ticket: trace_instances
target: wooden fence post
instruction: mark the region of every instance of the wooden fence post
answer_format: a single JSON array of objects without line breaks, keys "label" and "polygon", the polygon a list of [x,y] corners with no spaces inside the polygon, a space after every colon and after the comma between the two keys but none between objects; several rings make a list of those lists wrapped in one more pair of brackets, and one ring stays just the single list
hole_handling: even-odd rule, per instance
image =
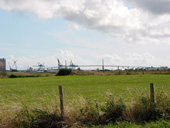
[{"label": "wooden fence post", "polygon": [[154,87],[153,83],[150,83],[150,98],[152,103],[154,103]]},{"label": "wooden fence post", "polygon": [[60,84],[59,89],[60,101],[60,105],[61,115],[61,119],[64,120],[64,105],[63,92],[62,86]]}]

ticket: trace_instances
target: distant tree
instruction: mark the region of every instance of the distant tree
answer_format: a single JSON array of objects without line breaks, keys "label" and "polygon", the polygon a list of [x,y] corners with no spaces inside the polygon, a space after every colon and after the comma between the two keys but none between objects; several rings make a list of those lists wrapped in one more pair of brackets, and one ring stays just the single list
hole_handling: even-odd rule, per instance
[{"label": "distant tree", "polygon": [[72,69],[60,69],[58,73],[57,72],[56,76],[63,76],[70,75],[72,73]]}]

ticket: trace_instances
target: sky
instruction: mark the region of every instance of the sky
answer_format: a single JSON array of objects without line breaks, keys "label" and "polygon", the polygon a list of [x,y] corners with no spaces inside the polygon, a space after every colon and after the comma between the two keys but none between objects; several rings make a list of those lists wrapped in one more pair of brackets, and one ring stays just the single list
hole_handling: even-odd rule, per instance
[{"label": "sky", "polygon": [[41,63],[48,67],[53,67],[57,66],[57,59],[58,57],[63,65],[66,59],[68,64],[72,61],[75,64],[80,65],[101,64],[104,58],[105,64],[112,65],[139,66],[170,66],[170,0],[0,0],[0,58],[6,58],[7,62],[7,68],[13,64],[13,60],[17,60],[17,65],[19,69],[29,68],[38,64]]}]

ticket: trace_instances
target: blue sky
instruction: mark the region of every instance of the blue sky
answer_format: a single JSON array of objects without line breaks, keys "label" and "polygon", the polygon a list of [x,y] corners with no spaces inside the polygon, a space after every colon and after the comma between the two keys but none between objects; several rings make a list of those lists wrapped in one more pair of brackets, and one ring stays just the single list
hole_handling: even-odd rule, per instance
[{"label": "blue sky", "polygon": [[101,60],[104,59],[106,64],[121,65],[152,66],[170,66],[170,56],[169,58],[170,50],[169,51],[170,45],[169,41],[170,37],[170,10],[165,8],[165,4],[169,4],[170,2],[166,3],[164,1],[158,0],[159,8],[153,7],[152,0],[149,3],[145,0],[142,2],[138,0],[133,1],[129,0],[96,0],[92,1],[86,0],[75,0],[72,3],[68,0],[53,0],[49,1],[43,0],[37,0],[33,1],[25,0],[9,0],[8,2],[4,0],[0,0],[0,58],[6,58],[8,63],[12,63],[13,59],[17,60],[18,67],[23,69],[37,64],[38,62],[43,63],[47,66],[57,66],[57,58],[59,58],[63,64],[66,59],[69,63],[72,59],[75,64],[101,64]]},{"label": "blue sky", "polygon": [[[25,55],[29,56],[27,55],[39,54],[44,56],[45,55],[54,54],[54,51],[58,48],[56,47],[62,48],[63,46],[62,42],[58,41],[52,34],[56,32],[61,32],[65,29],[65,24],[64,20],[61,19],[41,20],[37,18],[32,14],[26,11],[21,14],[17,12],[10,12],[2,11],[1,9],[0,14],[1,19],[0,22],[1,27],[0,34],[2,50],[11,49],[11,51],[9,51],[8,55],[13,55],[17,57],[21,56],[23,53],[23,57]],[[4,56],[6,56],[6,52],[4,50]],[[46,50],[48,49],[52,49],[50,51]]]}]

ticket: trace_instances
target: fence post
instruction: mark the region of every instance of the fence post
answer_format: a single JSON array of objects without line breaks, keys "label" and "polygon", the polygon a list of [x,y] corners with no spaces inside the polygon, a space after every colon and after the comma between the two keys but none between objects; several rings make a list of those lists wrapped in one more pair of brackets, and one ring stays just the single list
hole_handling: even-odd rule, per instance
[{"label": "fence post", "polygon": [[153,83],[150,83],[150,94],[151,102],[154,103],[154,87]]},{"label": "fence post", "polygon": [[60,101],[60,105],[61,115],[61,119],[64,120],[64,105],[63,92],[62,86],[60,84],[59,89]]}]

